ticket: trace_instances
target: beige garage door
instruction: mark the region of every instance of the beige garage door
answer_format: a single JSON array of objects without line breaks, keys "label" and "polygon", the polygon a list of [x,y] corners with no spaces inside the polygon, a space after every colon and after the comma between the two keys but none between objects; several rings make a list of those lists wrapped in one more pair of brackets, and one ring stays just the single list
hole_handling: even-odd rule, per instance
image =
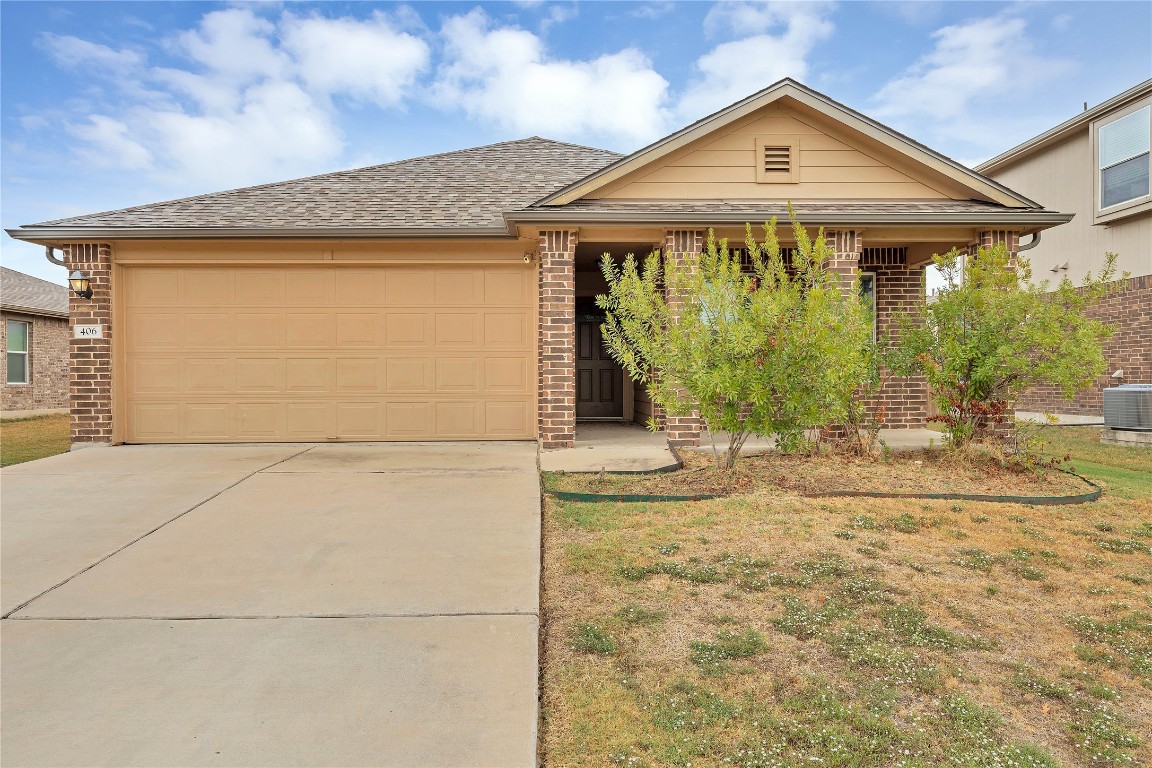
[{"label": "beige garage door", "polygon": [[518,439],[534,437],[535,341],[535,283],[531,268],[519,266],[272,267],[127,267],[123,270],[118,403],[125,442],[189,442],[466,439]]}]

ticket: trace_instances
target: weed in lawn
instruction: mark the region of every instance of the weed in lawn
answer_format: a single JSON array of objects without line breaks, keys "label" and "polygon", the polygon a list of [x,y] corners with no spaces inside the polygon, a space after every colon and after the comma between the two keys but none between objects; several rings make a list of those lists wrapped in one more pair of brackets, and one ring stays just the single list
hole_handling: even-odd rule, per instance
[{"label": "weed in lawn", "polygon": [[1152,547],[1143,542],[1132,539],[1105,539],[1096,541],[1097,546],[1106,551],[1119,554],[1128,554],[1139,553],[1152,554]]},{"label": "weed in lawn", "polygon": [[845,530],[836,531],[833,535],[837,538],[848,541],[852,540],[856,538],[856,534],[851,531]]},{"label": "weed in lawn", "polygon": [[972,515],[971,518],[972,522],[981,524],[985,523],[990,522],[991,518],[986,515]]},{"label": "weed in lawn", "polygon": [[1025,563],[1016,562],[1009,565],[1010,571],[1023,579],[1031,581],[1041,581],[1047,578],[1046,572],[1039,568]]},{"label": "weed in lawn", "polygon": [[882,608],[879,614],[883,625],[896,636],[900,643],[915,646],[930,647],[943,650],[952,650],[972,648],[986,648],[990,645],[978,637],[958,635],[942,628],[929,624],[925,612],[917,606],[906,604],[897,604]]},{"label": "weed in lawn", "polygon": [[1093,527],[1098,531],[1103,532],[1114,532],[1115,528],[1112,524],[1104,522],[1096,522]]},{"label": "weed in lawn", "polygon": [[872,559],[876,559],[880,557],[880,552],[877,548],[870,546],[861,546],[856,549],[857,552],[865,557]]},{"label": "weed in lawn", "polygon": [[571,633],[571,644],[574,650],[584,653],[607,655],[614,653],[617,646],[615,639],[606,632],[594,624],[582,624]]},{"label": "weed in lawn", "polygon": [[909,514],[905,513],[888,521],[888,527],[897,532],[907,534],[919,533],[921,527],[920,523],[916,518]]},{"label": "weed in lawn", "polygon": [[960,694],[945,696],[940,706],[942,726],[953,735],[955,740],[948,752],[948,765],[978,768],[997,766],[1017,766],[1021,768],[1056,768],[1057,763],[1047,752],[1032,746],[999,743],[996,736],[1001,727],[1001,718],[994,710],[979,706]]},{"label": "weed in lawn", "polygon": [[657,551],[661,554],[667,556],[673,555],[679,552],[681,545],[678,543],[673,542],[668,544],[658,546]]},{"label": "weed in lawn", "polygon": [[1122,573],[1114,575],[1118,579],[1123,580],[1139,586],[1144,586],[1152,584],[1152,578],[1137,574]]},{"label": "weed in lawn", "polygon": [[733,659],[750,658],[767,650],[767,644],[763,636],[757,631],[750,629],[741,634],[728,631],[718,632],[712,642],[694,641],[690,643],[690,660],[707,676],[718,676],[730,672],[730,666],[727,662]]},{"label": "weed in lawn", "polygon": [[818,553],[816,557],[798,562],[797,569],[806,576],[813,580],[817,580],[843,577],[849,573],[850,568],[842,556],[835,553],[824,552]]},{"label": "weed in lawn", "polygon": [[951,560],[952,564],[957,565],[964,568],[986,572],[990,572],[992,567],[996,560],[994,556],[984,550],[977,548],[966,548],[957,551],[955,557]]},{"label": "weed in lawn", "polygon": [[851,610],[837,600],[823,599],[814,607],[799,598],[787,595],[784,599],[785,614],[773,620],[773,625],[781,631],[803,640],[814,638],[837,619],[850,614]]},{"label": "weed in lawn", "polygon": [[1069,733],[1075,746],[1094,764],[1119,765],[1136,765],[1136,760],[1131,750],[1142,743],[1131,733],[1123,716],[1110,704],[1101,702],[1094,704],[1082,704],[1075,707],[1073,720],[1068,725]]},{"label": "weed in lawn", "polygon": [[1085,616],[1072,616],[1067,623],[1085,640],[1108,650],[1084,649],[1083,654],[1079,645],[1076,652],[1082,659],[1114,666],[1122,664],[1134,675],[1147,683],[1152,682],[1152,614],[1141,611],[1136,611],[1110,622]]},{"label": "weed in lawn", "polygon": [[633,604],[628,604],[616,611],[613,616],[625,625],[630,627],[639,626],[649,627],[661,625],[667,616],[665,611],[652,610]]},{"label": "weed in lawn", "polygon": [[1143,522],[1132,529],[1132,535],[1143,538],[1152,538],[1152,522]]},{"label": "weed in lawn", "polygon": [[1022,691],[1041,697],[1062,700],[1067,700],[1071,699],[1075,691],[1071,686],[1049,680],[1025,665],[1015,665],[1011,682],[1013,686]]},{"label": "weed in lawn", "polygon": [[880,524],[871,516],[861,514],[853,517],[850,522],[851,528],[862,530],[881,530]]}]

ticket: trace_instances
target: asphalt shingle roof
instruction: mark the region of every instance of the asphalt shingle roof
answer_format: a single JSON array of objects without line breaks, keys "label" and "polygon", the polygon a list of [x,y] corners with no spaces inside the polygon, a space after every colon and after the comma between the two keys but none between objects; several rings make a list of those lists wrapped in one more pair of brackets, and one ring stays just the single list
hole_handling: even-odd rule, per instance
[{"label": "asphalt shingle roof", "polygon": [[0,308],[8,310],[17,310],[33,314],[45,314],[63,316],[68,315],[68,288],[4,267],[0,267]]},{"label": "asphalt shingle roof", "polygon": [[[831,214],[882,214],[987,213],[1026,210],[1037,211],[1044,209],[1012,209],[998,203],[973,200],[934,200],[838,201],[834,200],[794,202],[792,206],[799,218]],[[582,199],[562,205],[560,209],[570,211],[604,213],[619,212],[670,213],[774,213],[784,218],[788,217],[788,200],[742,201],[708,200],[702,201],[682,200]]]},{"label": "asphalt shingle roof", "polygon": [[534,137],[334,173],[39,223],[32,227],[167,228],[202,227],[270,229],[379,228],[432,229],[503,226],[502,211],[525,207],[559,188],[576,181],[621,157],[618,153]]}]

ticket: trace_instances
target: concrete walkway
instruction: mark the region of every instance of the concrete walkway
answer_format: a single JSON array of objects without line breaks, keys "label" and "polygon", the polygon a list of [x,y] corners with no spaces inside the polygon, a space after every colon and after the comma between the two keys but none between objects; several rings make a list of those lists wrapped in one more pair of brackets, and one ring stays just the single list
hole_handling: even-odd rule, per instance
[{"label": "concrete walkway", "polygon": [[539,495],[534,443],[469,443],[294,446],[141,446],[88,450],[3,469],[0,480],[3,514],[3,718],[0,759],[5,766],[534,766],[537,713]]}]

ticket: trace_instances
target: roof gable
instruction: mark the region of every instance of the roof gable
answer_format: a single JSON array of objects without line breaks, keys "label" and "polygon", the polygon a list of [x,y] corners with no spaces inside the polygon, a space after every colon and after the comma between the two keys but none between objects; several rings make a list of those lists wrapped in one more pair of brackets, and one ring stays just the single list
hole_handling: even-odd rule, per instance
[{"label": "roof gable", "polygon": [[[843,160],[854,168],[874,168],[883,170],[840,172],[840,179],[832,179],[831,171],[814,171],[808,175],[813,184],[832,184],[858,177],[861,184],[873,184],[880,197],[912,199],[929,198],[978,199],[1018,208],[1038,208],[1036,203],[894,131],[788,78],[746,99],[705,118],[538,201],[535,206],[562,206],[577,200],[622,196],[657,199],[680,183],[701,184],[694,190],[704,199],[843,197],[842,192],[814,186],[801,191],[796,184],[756,184],[740,159],[711,154],[717,152],[754,152],[757,133],[767,136],[797,136],[801,154],[807,141],[809,151],[848,151]],[[711,177],[706,185],[693,180],[709,174],[684,169],[712,164]],[[739,162],[738,171],[718,170],[735,167],[722,162]]]}]

